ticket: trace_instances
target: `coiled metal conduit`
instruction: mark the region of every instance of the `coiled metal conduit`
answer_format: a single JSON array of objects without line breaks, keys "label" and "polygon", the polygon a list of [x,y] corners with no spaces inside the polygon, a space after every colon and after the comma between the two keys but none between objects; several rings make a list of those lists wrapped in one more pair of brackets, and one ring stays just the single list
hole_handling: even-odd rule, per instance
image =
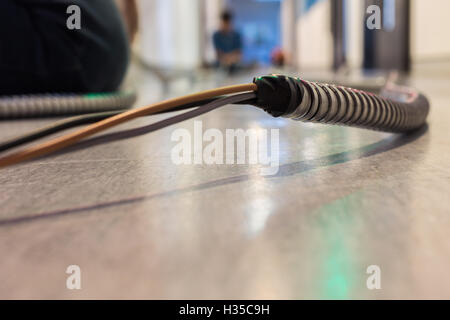
[{"label": "coiled metal conduit", "polygon": [[0,119],[25,118],[55,116],[119,110],[130,108],[136,102],[136,93],[132,92],[120,92],[116,93],[79,94],[50,94],[36,95],[10,96],[0,97]]},{"label": "coiled metal conduit", "polygon": [[380,95],[340,86],[310,82],[302,79],[275,75],[256,78],[254,81],[258,87],[257,93],[258,97],[256,104],[274,116],[280,116],[300,121],[342,125],[392,132],[405,132],[417,129],[424,125],[429,111],[429,103],[426,97],[412,89],[390,84],[383,89]]}]

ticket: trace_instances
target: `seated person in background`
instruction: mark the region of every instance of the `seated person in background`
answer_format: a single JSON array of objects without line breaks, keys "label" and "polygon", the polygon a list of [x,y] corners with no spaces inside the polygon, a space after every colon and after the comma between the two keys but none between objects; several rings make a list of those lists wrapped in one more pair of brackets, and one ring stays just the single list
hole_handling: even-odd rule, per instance
[{"label": "seated person in background", "polygon": [[230,71],[233,71],[241,60],[242,42],[240,33],[234,30],[232,23],[233,18],[232,13],[228,11],[224,11],[221,15],[221,25],[219,30],[214,33],[213,37],[213,41],[217,56],[217,59],[219,66],[223,67]]},{"label": "seated person in background", "polygon": [[[129,59],[129,43],[136,28],[136,23],[125,24],[135,12],[135,0],[117,0],[124,13],[124,21],[114,0],[0,0],[0,95],[58,92],[109,92],[118,89],[125,75]],[[67,13],[67,8],[71,5],[78,5],[81,10],[81,29],[68,30],[67,19],[72,15]]]}]

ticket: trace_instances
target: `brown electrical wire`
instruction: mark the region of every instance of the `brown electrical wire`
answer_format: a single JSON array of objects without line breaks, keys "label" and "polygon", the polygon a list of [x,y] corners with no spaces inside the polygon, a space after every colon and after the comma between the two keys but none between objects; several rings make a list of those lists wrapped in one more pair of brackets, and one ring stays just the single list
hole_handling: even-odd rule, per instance
[{"label": "brown electrical wire", "polygon": [[247,84],[229,86],[218,88],[167,100],[140,108],[131,110],[95,123],[84,128],[41,144],[13,153],[4,157],[0,158],[0,168],[9,166],[47,154],[71,145],[89,136],[91,136],[99,132],[139,117],[156,113],[181,105],[211,98],[222,95],[251,91],[257,91],[257,86],[253,83]]}]

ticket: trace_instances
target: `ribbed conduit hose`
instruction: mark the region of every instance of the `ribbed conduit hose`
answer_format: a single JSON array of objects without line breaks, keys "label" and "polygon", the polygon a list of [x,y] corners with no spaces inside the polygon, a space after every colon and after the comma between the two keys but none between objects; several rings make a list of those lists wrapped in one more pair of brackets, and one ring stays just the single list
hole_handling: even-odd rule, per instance
[{"label": "ribbed conduit hose", "polygon": [[50,94],[34,95],[10,96],[0,97],[0,119],[27,118],[68,115],[119,110],[130,108],[136,101],[136,93],[132,92],[119,92],[115,93],[78,94]]},{"label": "ribbed conduit hose", "polygon": [[255,104],[276,117],[280,116],[294,120],[351,126],[368,129],[392,132],[406,132],[417,129],[424,125],[429,111],[429,103],[426,97],[412,89],[391,84],[384,89],[380,95],[340,86],[310,82],[301,79],[277,75],[254,78],[254,82],[258,87],[257,94],[258,98]]}]

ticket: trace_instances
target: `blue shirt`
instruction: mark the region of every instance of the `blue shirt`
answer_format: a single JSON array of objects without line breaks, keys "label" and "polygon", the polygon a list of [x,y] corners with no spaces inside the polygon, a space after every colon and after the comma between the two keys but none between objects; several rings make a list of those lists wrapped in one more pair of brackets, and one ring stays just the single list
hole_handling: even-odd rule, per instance
[{"label": "blue shirt", "polygon": [[221,52],[225,53],[229,53],[237,50],[241,50],[242,48],[242,44],[241,35],[236,31],[225,32],[221,31],[216,31],[213,36],[213,41],[215,49]]}]

